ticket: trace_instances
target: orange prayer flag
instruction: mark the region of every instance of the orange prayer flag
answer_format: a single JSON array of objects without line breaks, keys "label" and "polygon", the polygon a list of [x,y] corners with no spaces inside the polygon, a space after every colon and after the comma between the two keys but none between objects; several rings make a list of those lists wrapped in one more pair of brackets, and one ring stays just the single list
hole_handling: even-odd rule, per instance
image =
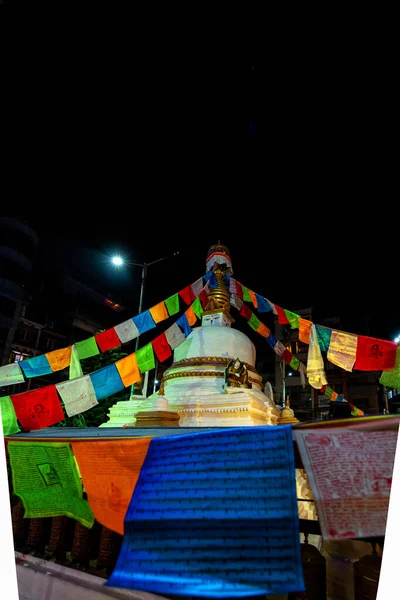
[{"label": "orange prayer flag", "polygon": [[197,320],[197,317],[195,313],[192,304],[185,312],[189,325],[191,326],[195,324]]},{"label": "orange prayer flag", "polygon": [[149,311],[155,323],[157,323],[166,319],[169,318],[169,315],[166,308],[164,301],[163,301],[149,309]]},{"label": "orange prayer flag", "polygon": [[331,400],[336,400],[337,397],[338,399],[338,393],[334,391],[332,393]]},{"label": "orange prayer flag", "polygon": [[120,376],[122,380],[125,387],[129,386],[140,381],[141,377],[137,361],[136,355],[137,354],[133,353],[121,359],[115,363]]},{"label": "orange prayer flag", "polygon": [[61,349],[46,353],[46,357],[48,361],[53,372],[61,370],[69,366],[70,365],[72,346]]},{"label": "orange prayer flag", "polygon": [[113,441],[73,442],[71,444],[74,455],[77,461],[83,484],[88,497],[89,504],[97,521],[102,525],[122,535],[124,534],[124,518],[141,471],[142,466],[146,457],[151,438],[141,438],[133,440]]},{"label": "orange prayer flag", "polygon": [[298,319],[299,323],[299,337],[300,341],[305,342],[303,343],[309,344],[310,337],[310,333],[311,325],[314,324],[310,321],[305,319],[300,318]]},{"label": "orange prayer flag", "polygon": [[252,302],[254,307],[257,308],[258,308],[258,304],[257,300],[256,295],[254,292],[249,289],[248,291]]},{"label": "orange prayer flag", "polygon": [[262,336],[266,338],[268,338],[269,337],[271,332],[267,326],[266,326],[262,323],[261,322],[256,331]]}]

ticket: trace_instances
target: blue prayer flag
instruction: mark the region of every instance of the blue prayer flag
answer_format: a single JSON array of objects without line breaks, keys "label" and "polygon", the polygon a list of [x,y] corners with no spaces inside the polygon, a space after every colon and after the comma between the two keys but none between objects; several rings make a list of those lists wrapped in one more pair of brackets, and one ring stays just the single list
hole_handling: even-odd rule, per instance
[{"label": "blue prayer flag", "polygon": [[153,319],[149,310],[147,310],[132,318],[140,334],[143,334],[151,329],[157,327]]},{"label": "blue prayer flag", "polygon": [[89,375],[95,390],[96,398],[99,401],[116,393],[124,389],[124,385],[117,368],[114,364],[104,367]]},{"label": "blue prayer flag", "polygon": [[192,329],[189,324],[187,318],[185,314],[180,315],[182,316],[175,322],[183,329],[183,331],[186,338],[191,333]]},{"label": "blue prayer flag", "polygon": [[260,312],[271,312],[272,308],[270,304],[266,301],[266,299],[258,294],[255,294],[257,299],[257,310]]},{"label": "blue prayer flag", "polygon": [[40,356],[33,357],[20,362],[19,364],[23,371],[25,376],[29,378],[46,375],[53,372],[49,362],[46,355],[38,355]]}]

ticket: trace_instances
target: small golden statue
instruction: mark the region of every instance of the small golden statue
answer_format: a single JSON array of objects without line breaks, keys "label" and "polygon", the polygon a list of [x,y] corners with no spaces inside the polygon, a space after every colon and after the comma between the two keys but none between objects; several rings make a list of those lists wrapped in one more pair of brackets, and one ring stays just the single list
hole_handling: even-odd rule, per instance
[{"label": "small golden statue", "polygon": [[230,360],[225,369],[225,387],[247,388],[248,389],[252,387],[252,385],[249,381],[249,377],[247,368],[245,364],[238,358]]}]

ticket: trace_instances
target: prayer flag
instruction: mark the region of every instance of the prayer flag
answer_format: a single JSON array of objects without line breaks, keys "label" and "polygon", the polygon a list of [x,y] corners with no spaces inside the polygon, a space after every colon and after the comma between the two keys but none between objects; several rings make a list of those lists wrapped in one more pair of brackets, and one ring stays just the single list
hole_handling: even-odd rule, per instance
[{"label": "prayer flag", "polygon": [[292,329],[297,329],[299,326],[299,315],[290,311],[286,309],[284,309],[285,314],[288,321],[289,322]]},{"label": "prayer flag", "polygon": [[201,277],[195,282],[191,285],[193,293],[196,298],[198,298],[199,294],[200,294],[203,287],[203,278]]},{"label": "prayer flag", "polygon": [[365,336],[358,335],[356,354],[355,369],[367,371],[388,370],[393,369],[395,364],[397,344],[393,342]]},{"label": "prayer flag", "polygon": [[382,372],[380,379],[380,383],[388,387],[396,389],[400,389],[400,346],[397,346],[395,364],[393,369]]},{"label": "prayer flag", "polygon": [[250,296],[248,288],[242,284],[243,300],[243,301],[250,302],[251,302],[251,296]]},{"label": "prayer flag", "polygon": [[169,344],[172,350],[179,346],[185,339],[185,337],[181,330],[176,323],[172,324],[165,332],[166,337]]},{"label": "prayer flag", "polygon": [[87,338],[89,339],[74,343],[80,360],[82,360],[100,354],[95,338],[93,337]]},{"label": "prayer flag", "polygon": [[232,277],[230,277],[229,282],[229,290],[230,294],[236,294],[237,292],[236,280]]},{"label": "prayer flag", "polygon": [[202,316],[203,309],[201,303],[200,299],[198,296],[193,303],[192,305],[195,315],[200,319]]},{"label": "prayer flag", "polygon": [[244,317],[247,320],[249,320],[253,314],[249,307],[243,302],[242,306],[240,310],[240,315]]},{"label": "prayer flag", "polygon": [[193,306],[191,306],[185,311],[184,315],[185,314],[189,324],[191,326],[195,324],[197,320],[197,317],[194,311]]},{"label": "prayer flag", "polygon": [[181,316],[177,321],[177,323],[183,330],[185,337],[186,337],[190,334],[192,330],[189,324],[185,313],[181,315]]},{"label": "prayer flag", "polygon": [[321,351],[328,351],[330,343],[331,336],[332,330],[328,328],[317,325],[316,324],[316,329],[318,340],[320,347]]},{"label": "prayer flag", "polygon": [[76,349],[75,345],[72,346],[69,373],[69,379],[71,380],[79,377],[83,375],[83,373],[82,369],[77,350]]},{"label": "prayer flag", "polygon": [[147,310],[132,318],[134,321],[138,329],[140,334],[142,334],[156,327],[156,326],[152,317],[149,310]]},{"label": "prayer flag", "polygon": [[192,339],[188,338],[176,348],[174,352],[174,362],[178,362],[184,359],[186,359],[191,345]]},{"label": "prayer flag", "polygon": [[261,323],[254,313],[252,313],[251,316],[250,320],[248,322],[249,326],[250,325],[256,332]]},{"label": "prayer flag", "polygon": [[146,345],[140,349],[136,350],[136,356],[139,369],[142,373],[146,372],[154,368],[155,368],[155,362],[153,348],[151,342]]},{"label": "prayer flag", "polygon": [[132,318],[131,318],[115,326],[114,328],[119,338],[121,343],[126,343],[135,339],[140,335],[139,331],[134,322]]},{"label": "prayer flag", "polygon": [[338,397],[339,396],[337,392],[333,391],[332,392],[331,399],[332,401],[336,401]]},{"label": "prayer flag", "polygon": [[269,328],[265,326],[266,325],[260,322],[260,324],[257,330],[257,333],[266,338],[268,338],[271,332],[270,332]]},{"label": "prayer flag", "polygon": [[258,309],[259,312],[271,312],[272,308],[269,302],[264,298],[258,294],[256,294]]},{"label": "prayer flag", "polygon": [[22,499],[25,510],[24,518],[39,518],[63,516],[67,516],[76,520],[89,529],[94,523],[94,516],[87,502],[83,497],[82,484],[79,477],[74,456],[69,443],[50,442],[19,442],[9,441],[8,450],[12,472],[13,492]]},{"label": "prayer flag", "polygon": [[179,304],[179,297],[178,293],[176,293],[165,300],[165,302],[169,315],[171,316],[179,312],[180,309]]},{"label": "prayer flag", "polygon": [[69,366],[70,365],[71,357],[72,346],[69,347],[53,351],[45,354],[48,361],[53,372],[61,370]]},{"label": "prayer flag", "polygon": [[278,324],[282,324],[280,325],[286,324],[290,324],[288,319],[285,313],[285,310],[276,304],[275,303],[275,308],[277,312],[278,318]]},{"label": "prayer flag", "polygon": [[149,309],[152,317],[155,323],[158,323],[168,318],[169,316],[164,301],[163,301]]},{"label": "prayer flag", "polygon": [[97,400],[99,401],[112,395],[124,389],[124,385],[117,368],[115,364],[111,364],[96,371],[96,372],[89,374],[95,391]]},{"label": "prayer flag", "polygon": [[230,300],[230,304],[233,306],[240,312],[241,309],[243,305],[243,301],[235,292],[233,295],[232,293]]},{"label": "prayer flag", "polygon": [[284,360],[286,364],[290,364],[291,361],[293,357],[293,354],[287,349],[286,348],[281,357],[283,361]]},{"label": "prayer flag", "polygon": [[18,420],[24,430],[28,431],[40,429],[51,426],[64,420],[65,416],[63,411],[55,385],[52,385],[10,396],[16,413]]},{"label": "prayer flag", "polygon": [[357,342],[357,336],[334,330],[332,332],[330,344],[327,355],[328,360],[334,364],[348,371],[352,371],[356,356]]},{"label": "prayer flag", "polygon": [[11,400],[11,396],[5,396],[0,398],[0,409],[2,422],[3,432],[4,436],[12,435],[19,432],[20,430],[18,426],[14,407]]},{"label": "prayer flag", "polygon": [[172,352],[167,339],[165,333],[163,333],[152,341],[153,348],[158,358],[159,362],[162,362],[171,356],[172,356]]},{"label": "prayer flag", "polygon": [[268,594],[281,594],[304,591],[299,537],[293,444],[291,426],[239,428],[152,439],[125,518],[123,543],[116,566],[106,585],[169,595],[199,596],[212,598],[245,597]]},{"label": "prayer flag", "polygon": [[250,297],[254,307],[257,309],[258,307],[257,299],[256,295],[253,291],[249,290],[248,290]]},{"label": "prayer flag", "polygon": [[309,348],[307,362],[307,375],[309,383],[314,389],[321,389],[322,385],[327,385],[327,381],[324,369],[324,363],[318,341],[315,325],[312,325],[310,329]]},{"label": "prayer flag", "polygon": [[0,367],[0,387],[19,384],[25,382],[25,379],[22,372],[18,362],[14,362]]},{"label": "prayer flag", "polygon": [[124,387],[128,387],[140,381],[141,377],[138,366],[137,361],[136,355],[137,354],[133,353],[119,360],[115,363],[119,373],[124,385]]},{"label": "prayer flag", "polygon": [[195,296],[192,289],[191,285],[189,285],[180,291],[179,290],[179,295],[184,301],[187,305],[189,305],[195,300]]},{"label": "prayer flag", "polygon": [[306,368],[304,364],[300,362],[298,370],[299,370],[300,375],[300,379],[302,387],[304,388],[306,383]]},{"label": "prayer flag", "polygon": [[200,294],[199,297],[200,300],[202,305],[203,309],[205,309],[208,303],[208,299],[206,291],[203,289]]},{"label": "prayer flag", "polygon": [[236,283],[236,292],[239,298],[243,300],[243,293],[242,284],[240,284],[237,280]]},{"label": "prayer flag", "polygon": [[53,372],[50,365],[46,355],[40,355],[21,361],[19,363],[24,373],[25,377],[29,378],[46,375]]},{"label": "prayer flag", "polygon": [[70,417],[88,410],[98,404],[94,387],[89,375],[87,375],[62,383],[56,384],[56,388],[63,401],[67,415]]},{"label": "prayer flag", "polygon": [[122,535],[124,534],[124,519],[144,461],[147,453],[151,438],[141,438],[136,440],[89,442],[80,442],[72,443],[72,449],[79,466],[84,488],[88,496],[88,500],[93,511],[95,519],[102,525]]},{"label": "prayer flag", "polygon": [[276,344],[278,341],[274,334],[270,333],[270,335],[266,338],[268,343],[272,349],[274,349]]},{"label": "prayer flag", "polygon": [[293,369],[293,370],[298,371],[300,363],[300,361],[293,355],[291,360],[289,364]]},{"label": "prayer flag", "polygon": [[274,352],[280,356],[284,353],[286,349],[285,347],[280,340],[277,340],[275,345],[273,349],[274,349]]},{"label": "prayer flag", "polygon": [[324,392],[325,396],[326,396],[330,399],[332,399],[332,397],[333,391],[331,387],[327,385]]},{"label": "prayer flag", "polygon": [[309,344],[310,330],[312,323],[311,321],[304,319],[299,317],[298,321],[299,323],[299,339],[304,343]]},{"label": "prayer flag", "polygon": [[96,335],[95,339],[99,348],[100,348],[101,352],[105,352],[108,350],[112,349],[121,345],[119,338],[114,328],[111,328],[107,330]]}]

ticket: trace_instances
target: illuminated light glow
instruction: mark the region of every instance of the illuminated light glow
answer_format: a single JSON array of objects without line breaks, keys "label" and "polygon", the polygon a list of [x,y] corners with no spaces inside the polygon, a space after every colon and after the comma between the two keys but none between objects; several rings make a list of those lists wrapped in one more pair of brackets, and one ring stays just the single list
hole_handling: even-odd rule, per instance
[{"label": "illuminated light glow", "polygon": [[395,343],[400,344],[400,335],[398,335],[394,340]]},{"label": "illuminated light glow", "polygon": [[122,266],[123,262],[123,261],[122,257],[118,256],[114,256],[113,258],[112,256],[112,263],[116,266]]}]

